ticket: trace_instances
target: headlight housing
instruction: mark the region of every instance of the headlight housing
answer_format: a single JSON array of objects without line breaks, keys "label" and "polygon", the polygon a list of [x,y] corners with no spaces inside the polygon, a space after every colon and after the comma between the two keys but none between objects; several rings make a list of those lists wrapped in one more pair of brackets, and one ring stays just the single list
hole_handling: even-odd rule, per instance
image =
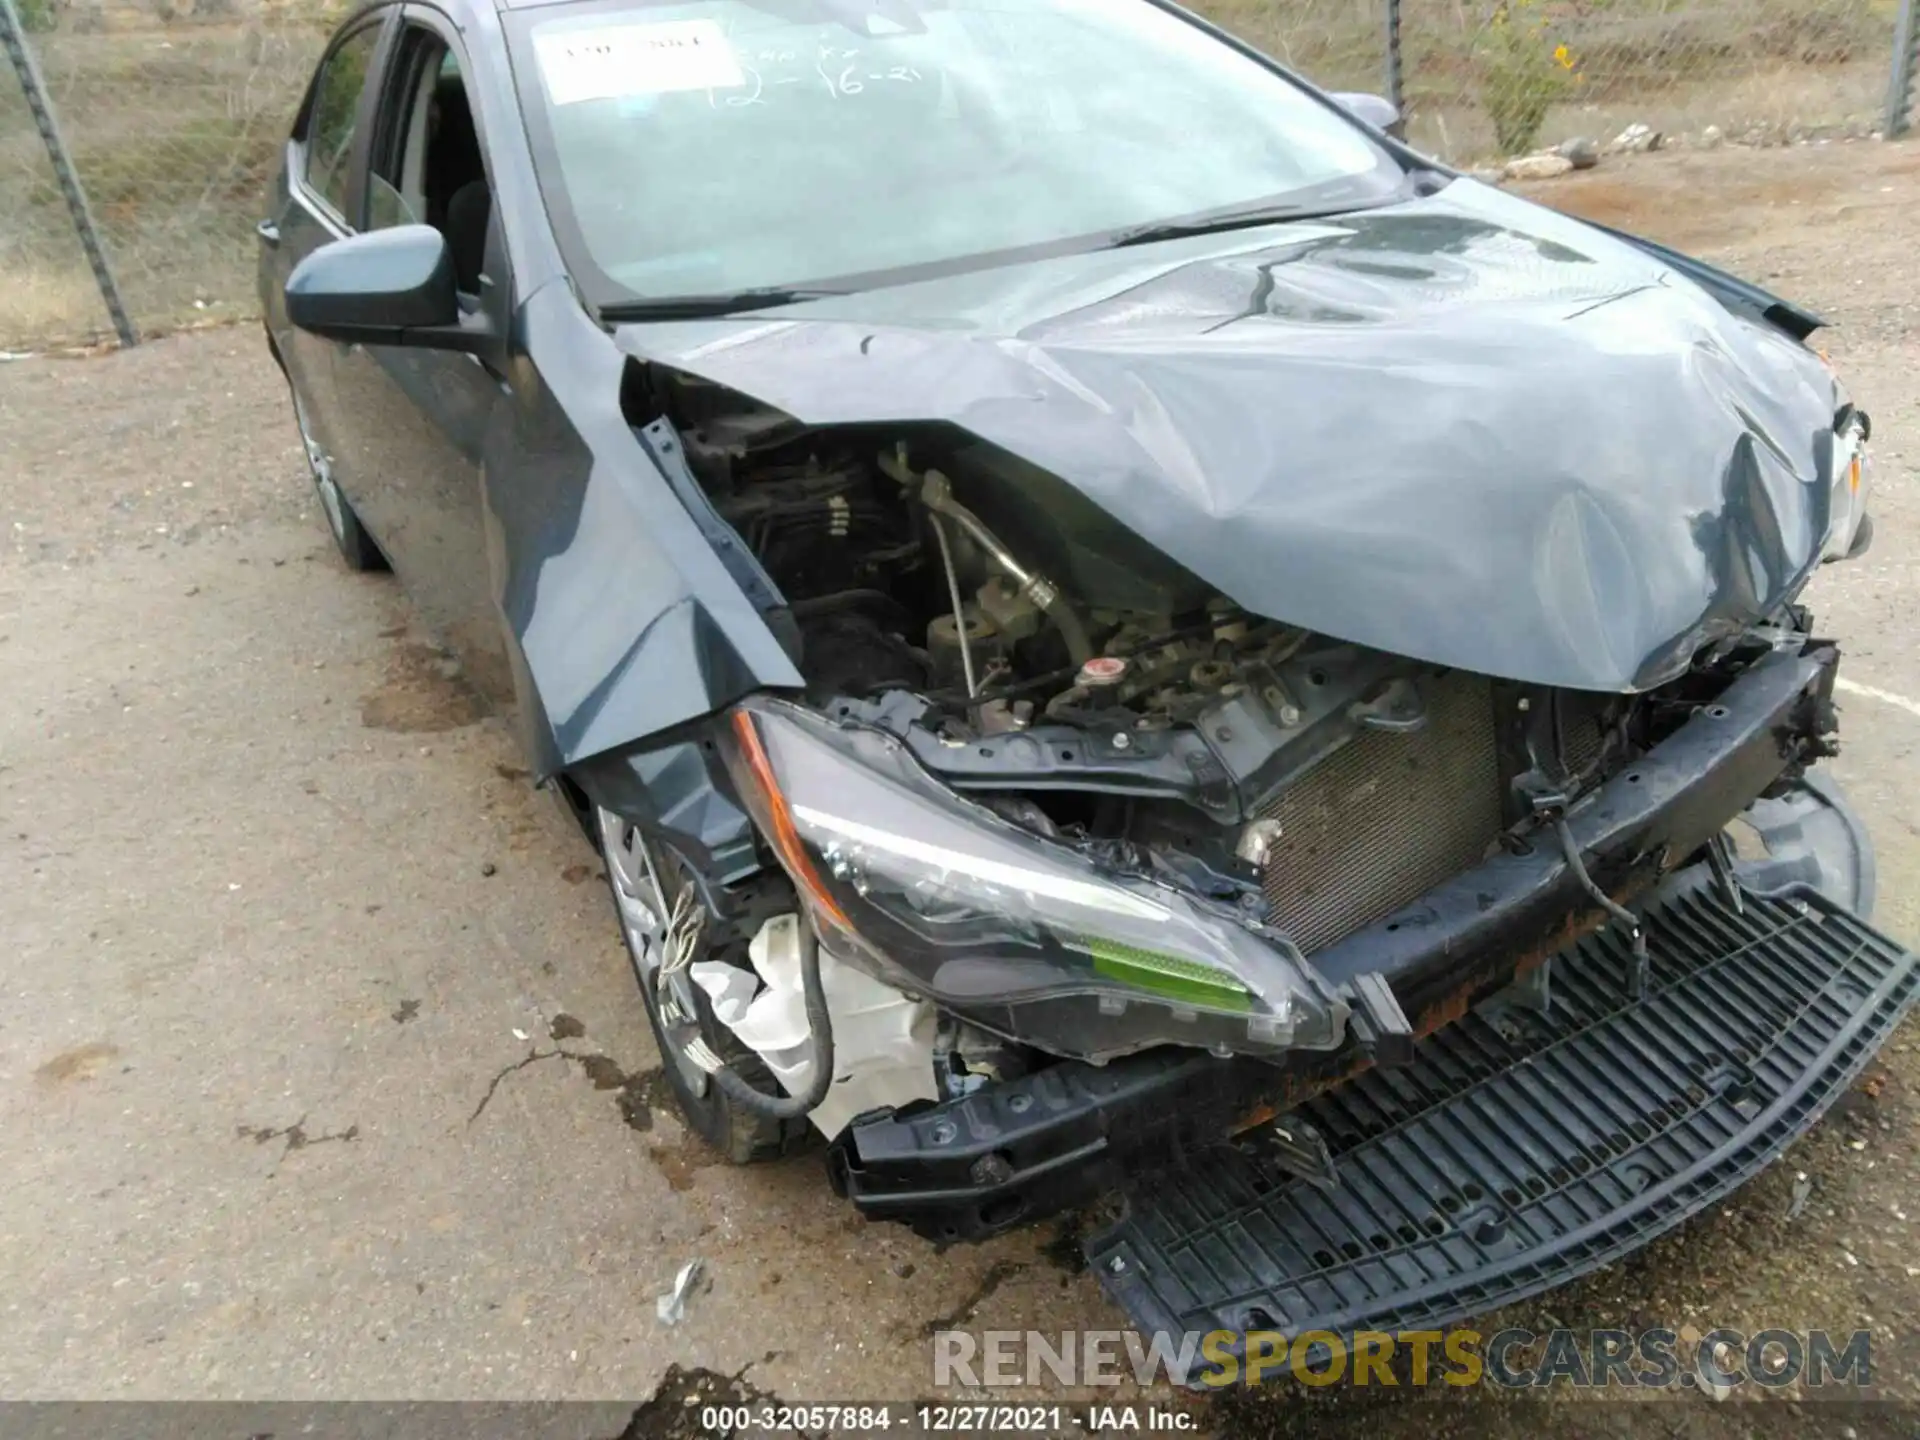
[{"label": "headlight housing", "polygon": [[1081,853],[1026,831],[953,793],[926,772],[899,741],[874,729],[836,724],[795,704],[757,699],[735,709],[727,758],[738,791],[808,903],[829,949],[894,986],[929,998],[983,1028],[1064,1057],[1100,1062],[1163,1043],[1202,1047],[1223,1054],[1335,1048],[1345,1037],[1348,1009],[1283,938],[1149,880],[1106,873]]},{"label": "headlight housing", "polygon": [[1867,504],[1872,486],[1867,443],[1872,429],[1864,412],[1848,407],[1834,430],[1830,478],[1831,494],[1831,517],[1827,537],[1822,549],[1822,559],[1828,561],[1847,558],[1862,548],[1872,532],[1867,517]]}]

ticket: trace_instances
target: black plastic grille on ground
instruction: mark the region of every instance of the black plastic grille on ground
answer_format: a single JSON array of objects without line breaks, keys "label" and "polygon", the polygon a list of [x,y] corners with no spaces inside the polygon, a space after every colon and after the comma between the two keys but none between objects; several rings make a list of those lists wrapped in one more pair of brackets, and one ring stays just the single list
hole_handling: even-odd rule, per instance
[{"label": "black plastic grille on ground", "polygon": [[1920,962],[1852,916],[1818,900],[1748,900],[1741,915],[1708,890],[1671,895],[1648,912],[1654,982],[1643,1002],[1627,1000],[1627,945],[1615,935],[1592,936],[1554,960],[1548,1014],[1508,1008],[1496,1023],[1476,1013],[1423,1041],[1411,1068],[1370,1072],[1296,1112],[1325,1134],[1341,1180],[1331,1191],[1289,1178],[1247,1146],[1215,1149],[1129,1194],[1127,1218],[1089,1243],[1088,1257],[1107,1288],[1145,1332],[1430,1328],[1551,1288],[1639,1247],[1743,1182],[1803,1131],[1855,1076],[1915,998]]}]

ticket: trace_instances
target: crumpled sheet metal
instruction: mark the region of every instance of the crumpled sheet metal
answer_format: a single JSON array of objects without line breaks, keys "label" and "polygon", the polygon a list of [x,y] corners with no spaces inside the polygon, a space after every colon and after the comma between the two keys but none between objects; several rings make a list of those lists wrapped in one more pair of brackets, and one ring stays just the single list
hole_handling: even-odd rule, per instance
[{"label": "crumpled sheet metal", "polygon": [[1815,565],[1830,513],[1827,477],[1838,386],[1815,353],[1753,313],[1723,304],[1659,258],[1581,223],[1462,179],[1435,196],[1349,217],[1034,262],[810,303],[757,317],[621,328],[626,352],[728,386],[814,425],[923,422],[955,426],[1049,470],[1248,610],[1401,655],[1500,677],[1587,690],[1650,689],[1681,672],[1698,646],[1745,628],[1795,592]]}]

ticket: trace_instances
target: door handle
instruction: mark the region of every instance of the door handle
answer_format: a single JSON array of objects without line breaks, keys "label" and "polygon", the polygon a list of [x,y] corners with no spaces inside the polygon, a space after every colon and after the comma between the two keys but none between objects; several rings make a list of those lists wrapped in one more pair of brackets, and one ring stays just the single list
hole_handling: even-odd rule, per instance
[{"label": "door handle", "polygon": [[280,242],[280,231],[276,222],[271,219],[263,219],[256,224],[256,233],[262,243],[270,248],[277,248]]}]

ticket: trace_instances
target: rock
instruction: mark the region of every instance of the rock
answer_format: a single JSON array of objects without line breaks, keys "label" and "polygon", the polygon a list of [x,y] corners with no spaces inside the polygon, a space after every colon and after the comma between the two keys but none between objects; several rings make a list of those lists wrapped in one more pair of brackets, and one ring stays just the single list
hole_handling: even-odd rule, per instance
[{"label": "rock", "polygon": [[[1719,1341],[1714,1345],[1709,1357],[1717,1374],[1730,1376],[1738,1373],[1739,1356],[1727,1341]],[[1700,1378],[1699,1385],[1700,1391],[1705,1397],[1717,1402],[1723,1402],[1731,1397],[1733,1385],[1710,1377],[1704,1366],[1699,1368]]]},{"label": "rock", "polygon": [[1466,171],[1470,178],[1489,185],[1500,185],[1506,178],[1505,172],[1502,168],[1494,167],[1476,167]]},{"label": "rock", "polygon": [[1526,156],[1509,161],[1505,167],[1505,177],[1515,180],[1542,180],[1554,178],[1567,173],[1575,168],[1574,162],[1564,156],[1550,153]]},{"label": "rock", "polygon": [[1665,138],[1661,133],[1642,123],[1633,123],[1621,132],[1610,144],[1608,148],[1615,153],[1644,153],[1660,149]]},{"label": "rock", "polygon": [[1576,170],[1593,169],[1600,161],[1600,147],[1594,140],[1584,137],[1575,137],[1563,142],[1557,149],[1557,153],[1569,161]]},{"label": "rock", "polygon": [[1790,1220],[1796,1219],[1804,1209],[1813,1189],[1811,1178],[1804,1172],[1798,1172],[1792,1188],[1789,1205],[1785,1217]]},{"label": "rock", "polygon": [[1724,142],[1724,133],[1718,125],[1709,125],[1700,133],[1699,142],[1703,148],[1717,148]]}]

